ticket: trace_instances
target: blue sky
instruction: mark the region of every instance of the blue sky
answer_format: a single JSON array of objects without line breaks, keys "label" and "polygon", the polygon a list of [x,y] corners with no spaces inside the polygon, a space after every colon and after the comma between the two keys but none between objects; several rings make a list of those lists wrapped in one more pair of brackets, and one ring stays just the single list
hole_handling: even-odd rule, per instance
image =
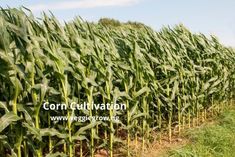
[{"label": "blue sky", "polygon": [[25,6],[31,9],[36,16],[40,16],[41,12],[51,10],[57,18],[58,17],[61,21],[64,21],[72,20],[75,16],[80,16],[84,19],[90,21],[96,21],[102,17],[108,17],[117,19],[124,22],[129,20],[142,22],[150,26],[156,30],[159,30],[163,26],[168,26],[166,25],[174,26],[175,24],[182,23],[192,31],[195,32],[200,32],[208,35],[212,34],[218,36],[221,42],[227,45],[235,47],[235,0],[164,0],[49,0],[26,0],[22,1],[16,0],[0,0],[0,6],[4,7],[8,6],[15,7]]}]

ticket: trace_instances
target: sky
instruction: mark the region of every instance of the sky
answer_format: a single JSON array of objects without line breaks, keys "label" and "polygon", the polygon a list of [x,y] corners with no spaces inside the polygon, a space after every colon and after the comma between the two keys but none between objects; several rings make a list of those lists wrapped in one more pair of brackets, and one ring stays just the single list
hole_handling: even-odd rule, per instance
[{"label": "sky", "polygon": [[46,0],[26,0],[22,1],[18,0],[0,0],[0,6],[4,8],[8,7],[17,7],[24,6],[32,10],[35,16],[40,17],[43,11],[47,12],[50,10],[61,21],[68,21],[73,19],[77,16],[81,16],[84,20],[97,22],[102,17],[114,18],[123,22],[130,21],[138,21],[150,26],[157,31],[161,29],[164,26],[172,26],[181,23],[193,32],[198,33],[202,33],[206,35],[216,35],[222,43],[226,45],[235,47],[235,0]]}]

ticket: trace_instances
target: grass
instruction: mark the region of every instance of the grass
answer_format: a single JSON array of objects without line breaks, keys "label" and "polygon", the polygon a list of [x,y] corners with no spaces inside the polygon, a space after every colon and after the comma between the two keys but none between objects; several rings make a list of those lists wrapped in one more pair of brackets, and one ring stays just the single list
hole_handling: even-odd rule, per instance
[{"label": "grass", "polygon": [[213,123],[207,124],[205,126],[198,128],[189,130],[186,134],[190,141],[190,143],[185,146],[169,151],[168,155],[166,156],[175,157],[230,157],[234,156],[235,152],[235,109],[233,109],[229,108],[224,111],[217,117]]}]

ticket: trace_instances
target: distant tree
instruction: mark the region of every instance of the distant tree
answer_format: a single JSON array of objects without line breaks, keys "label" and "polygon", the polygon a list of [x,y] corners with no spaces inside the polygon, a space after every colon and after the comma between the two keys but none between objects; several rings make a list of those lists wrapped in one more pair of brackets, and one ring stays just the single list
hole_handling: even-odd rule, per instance
[{"label": "distant tree", "polygon": [[101,18],[98,22],[98,24],[100,24],[104,26],[110,26],[114,27],[125,26],[129,26],[133,28],[139,29],[143,28],[147,28],[146,27],[151,29],[150,27],[140,22],[137,22],[129,21],[125,23],[123,23],[117,20],[110,18]]},{"label": "distant tree", "polygon": [[124,24],[129,25],[135,28],[140,28],[149,27],[144,24],[140,22],[137,22],[129,21]]},{"label": "distant tree", "polygon": [[120,26],[123,24],[119,21],[114,19],[108,18],[102,18],[98,21],[98,25],[99,24],[106,26],[114,26],[115,27]]}]

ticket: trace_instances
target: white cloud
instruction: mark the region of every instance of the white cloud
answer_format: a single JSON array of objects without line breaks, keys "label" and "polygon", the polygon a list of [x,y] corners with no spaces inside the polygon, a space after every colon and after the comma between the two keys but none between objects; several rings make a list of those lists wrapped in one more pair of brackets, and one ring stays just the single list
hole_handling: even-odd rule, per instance
[{"label": "white cloud", "polygon": [[68,0],[70,1],[59,2],[55,3],[41,4],[34,5],[27,7],[33,11],[39,11],[56,10],[66,10],[70,9],[87,8],[103,7],[114,6],[128,6],[133,5],[139,2],[139,0],[82,0],[76,1]]}]

